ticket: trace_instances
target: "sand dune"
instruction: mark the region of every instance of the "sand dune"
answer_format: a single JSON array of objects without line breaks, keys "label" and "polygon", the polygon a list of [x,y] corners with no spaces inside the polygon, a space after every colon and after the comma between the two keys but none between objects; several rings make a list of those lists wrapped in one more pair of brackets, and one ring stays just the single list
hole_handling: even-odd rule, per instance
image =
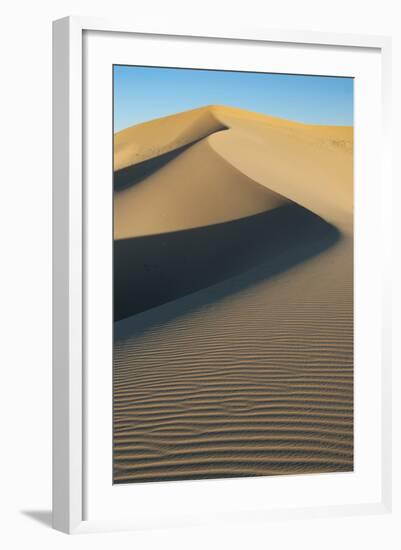
[{"label": "sand dune", "polygon": [[353,351],[352,128],[311,126],[226,107],[214,106],[175,115],[130,128],[115,135],[115,243],[114,250],[115,316],[114,377],[114,482],[338,471],[350,471],[353,465]]},{"label": "sand dune", "polygon": [[289,203],[288,199],[261,185],[238,170],[217,154],[206,139],[195,144],[144,180],[116,193],[114,201],[115,220],[114,227],[114,238],[119,239],[206,226],[245,217],[270,210]]},{"label": "sand dune", "polygon": [[116,134],[114,138],[114,168],[116,172],[126,167],[149,159],[197,141],[215,132],[226,128],[225,124],[217,118],[210,107],[204,107],[143,123],[126,129]]},{"label": "sand dune", "polygon": [[309,211],[295,204],[289,204],[237,220],[197,228],[140,237],[116,240],[114,247],[114,308],[116,321],[186,295],[222,281],[258,266],[265,265],[264,276],[288,268],[336,242],[339,237],[337,229]]},{"label": "sand dune", "polygon": [[[116,135],[115,164],[118,168],[130,161],[129,166],[125,165],[124,170],[130,170],[131,184],[128,178],[124,183],[125,189],[115,195],[115,239],[183,229],[227,221],[265,211],[274,193],[279,195],[281,201],[294,201],[332,223],[347,225],[353,206],[353,193],[352,128],[311,126],[226,107],[212,107],[208,116],[205,108],[146,123],[123,131]],[[141,131],[146,135],[146,144],[154,131],[161,146],[153,149],[162,153],[140,154],[140,161],[134,161]],[[159,168],[158,159],[177,150],[180,152],[154,172],[145,171],[144,179],[137,178],[136,168],[141,176],[141,164],[152,161]],[[189,116],[184,139],[177,142],[176,136],[184,125],[184,114]],[[131,151],[128,146],[130,135],[135,142]],[[199,126],[193,123],[204,118],[208,121]],[[114,176],[117,181],[120,167]]]}]

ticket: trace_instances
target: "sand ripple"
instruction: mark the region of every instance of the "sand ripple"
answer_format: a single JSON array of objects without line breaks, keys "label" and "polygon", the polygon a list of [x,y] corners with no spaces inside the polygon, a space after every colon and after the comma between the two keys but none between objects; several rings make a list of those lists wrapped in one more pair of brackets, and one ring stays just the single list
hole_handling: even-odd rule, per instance
[{"label": "sand ripple", "polygon": [[[207,289],[177,301],[174,306],[168,304],[116,324],[114,370],[114,482],[209,478],[302,473],[351,471],[353,467],[353,380],[352,273],[341,275],[331,267],[353,253],[350,244],[343,241],[333,249],[277,277],[246,288],[229,297],[219,294],[218,287]],[[311,290],[307,284],[318,260],[322,283]]]}]

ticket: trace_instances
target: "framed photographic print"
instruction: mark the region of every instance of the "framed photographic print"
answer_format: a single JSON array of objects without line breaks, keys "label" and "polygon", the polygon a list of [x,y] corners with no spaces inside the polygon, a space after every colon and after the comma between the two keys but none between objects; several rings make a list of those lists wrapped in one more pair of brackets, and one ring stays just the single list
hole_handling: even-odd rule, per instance
[{"label": "framed photographic print", "polygon": [[54,328],[54,431],[54,527],[67,532],[191,524],[212,521],[263,520],[276,517],[383,512],[390,508],[390,381],[388,289],[388,236],[384,198],[390,189],[388,152],[389,38],[342,36],[300,32],[154,29],[82,18],[68,18],[54,22]]}]

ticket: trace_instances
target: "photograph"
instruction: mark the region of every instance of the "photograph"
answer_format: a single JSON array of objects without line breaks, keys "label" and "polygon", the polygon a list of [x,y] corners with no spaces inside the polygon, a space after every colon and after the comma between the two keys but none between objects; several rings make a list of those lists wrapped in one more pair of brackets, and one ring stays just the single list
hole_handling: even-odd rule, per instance
[{"label": "photograph", "polygon": [[113,484],[118,484],[350,472],[354,470],[354,290],[353,286],[354,204],[354,79],[350,77],[270,73],[192,68],[113,65],[113,270]]}]

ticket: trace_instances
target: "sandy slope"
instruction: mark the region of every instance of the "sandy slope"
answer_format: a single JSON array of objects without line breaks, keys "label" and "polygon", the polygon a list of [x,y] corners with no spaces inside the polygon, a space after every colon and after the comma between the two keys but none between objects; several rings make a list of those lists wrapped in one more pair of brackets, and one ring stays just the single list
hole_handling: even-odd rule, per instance
[{"label": "sandy slope", "polygon": [[216,117],[212,109],[204,107],[143,123],[126,129],[116,134],[114,138],[114,152],[115,156],[114,171],[125,167],[156,156],[200,139],[215,132],[226,128],[225,124]]},{"label": "sandy slope", "polygon": [[203,139],[144,180],[116,194],[114,202],[115,213],[114,236],[118,239],[200,227],[233,220],[267,211],[289,202],[286,198],[261,185],[238,170],[224,159],[211,147],[209,139]]},{"label": "sandy slope", "polygon": [[116,318],[126,317],[115,324],[114,394],[115,482],[351,470],[353,462],[352,391],[353,340],[352,241],[352,128],[310,126],[225,107],[208,107],[139,125],[115,135],[115,157],[116,177],[124,173],[124,186],[115,195],[115,290]]}]

